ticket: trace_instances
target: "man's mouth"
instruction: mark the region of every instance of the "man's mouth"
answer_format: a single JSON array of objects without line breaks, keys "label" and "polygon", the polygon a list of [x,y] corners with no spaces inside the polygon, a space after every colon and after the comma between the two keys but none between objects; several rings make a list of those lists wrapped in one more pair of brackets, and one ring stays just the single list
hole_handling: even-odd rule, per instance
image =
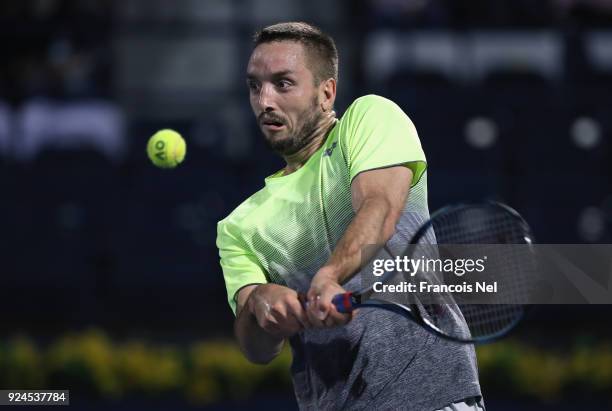
[{"label": "man's mouth", "polygon": [[265,120],[261,123],[264,128],[265,128],[271,131],[277,131],[281,130],[284,126],[285,125],[281,122],[272,120]]}]

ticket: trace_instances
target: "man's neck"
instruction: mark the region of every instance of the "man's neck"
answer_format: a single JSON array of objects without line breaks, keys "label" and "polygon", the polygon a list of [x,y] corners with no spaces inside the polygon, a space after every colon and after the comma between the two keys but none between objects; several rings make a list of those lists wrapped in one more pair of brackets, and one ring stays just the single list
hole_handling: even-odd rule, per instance
[{"label": "man's neck", "polygon": [[330,111],[326,117],[325,115],[313,133],[314,136],[308,144],[295,154],[284,156],[283,157],[287,164],[283,171],[283,175],[287,175],[293,173],[303,166],[314,153],[323,145],[326,140],[327,136],[337,121],[334,111]]}]

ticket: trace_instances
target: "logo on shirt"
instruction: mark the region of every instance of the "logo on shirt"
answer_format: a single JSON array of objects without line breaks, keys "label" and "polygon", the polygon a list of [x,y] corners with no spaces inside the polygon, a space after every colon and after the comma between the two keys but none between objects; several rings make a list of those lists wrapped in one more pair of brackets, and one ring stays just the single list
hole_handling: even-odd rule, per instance
[{"label": "logo on shirt", "polygon": [[333,151],[336,147],[337,146],[337,142],[335,142],[329,147],[331,148],[326,149],[323,154],[322,157],[329,156],[331,156],[333,152]]}]

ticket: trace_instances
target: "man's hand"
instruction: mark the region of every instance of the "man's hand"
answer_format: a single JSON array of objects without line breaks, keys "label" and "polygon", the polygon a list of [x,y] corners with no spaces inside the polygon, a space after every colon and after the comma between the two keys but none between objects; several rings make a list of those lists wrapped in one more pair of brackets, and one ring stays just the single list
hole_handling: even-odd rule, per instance
[{"label": "man's hand", "polygon": [[310,289],[307,295],[308,302],[306,311],[308,319],[314,328],[331,327],[347,324],[353,317],[353,313],[347,314],[339,313],[331,302],[333,297],[338,294],[341,294],[346,292],[339,284],[336,276],[330,267],[324,266],[317,273],[313,278]]},{"label": "man's hand", "polygon": [[347,314],[339,313],[331,302],[334,296],[346,292],[339,284],[345,283],[360,269],[362,261],[366,261],[368,256],[362,256],[363,246],[377,244],[381,246],[389,240],[395,231],[395,227],[403,211],[409,191],[413,175],[409,168],[401,166],[387,168],[364,171],[355,177],[351,185],[352,204],[356,214],[332,253],[328,261],[314,276],[307,296],[308,300],[307,315],[313,327],[328,327],[346,324],[354,317],[355,313]]},{"label": "man's hand", "polygon": [[289,288],[275,284],[269,283],[257,286],[250,295],[246,307],[255,317],[259,326],[265,331],[273,336],[280,338],[285,338],[290,337],[306,328],[311,327],[304,308],[298,298],[297,292]]}]

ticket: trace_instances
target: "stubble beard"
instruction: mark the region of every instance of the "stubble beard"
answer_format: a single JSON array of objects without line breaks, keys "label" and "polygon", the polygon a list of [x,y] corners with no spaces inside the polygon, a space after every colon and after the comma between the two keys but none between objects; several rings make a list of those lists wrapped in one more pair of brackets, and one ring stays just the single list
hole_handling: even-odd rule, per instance
[{"label": "stubble beard", "polygon": [[311,143],[316,136],[316,131],[320,122],[322,115],[318,110],[318,101],[316,97],[312,101],[310,108],[304,111],[301,117],[304,119],[298,129],[291,135],[285,138],[277,140],[272,140],[266,136],[265,141],[270,148],[277,153],[284,156],[292,155],[298,152]]}]

